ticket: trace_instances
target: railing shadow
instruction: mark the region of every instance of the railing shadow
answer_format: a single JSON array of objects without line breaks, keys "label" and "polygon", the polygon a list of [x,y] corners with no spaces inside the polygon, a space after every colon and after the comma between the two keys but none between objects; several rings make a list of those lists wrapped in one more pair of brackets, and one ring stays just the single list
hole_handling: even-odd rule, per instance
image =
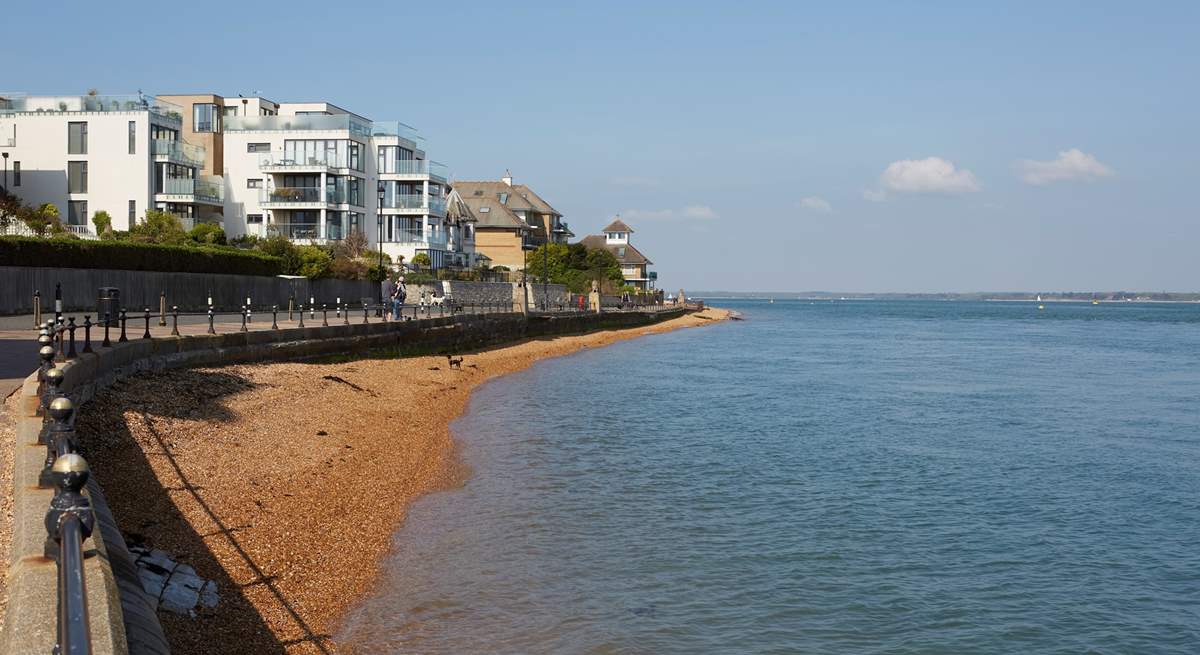
[{"label": "railing shadow", "polygon": [[[217,581],[220,600],[214,609],[197,608],[194,616],[181,616],[160,610],[158,614],[174,655],[221,653],[333,653],[332,635],[315,633],[279,586],[274,576],[248,551],[239,532],[251,526],[220,516],[206,495],[205,480],[188,476],[173,450],[172,436],[157,429],[154,418],[178,418],[200,421],[230,422],[234,416],[221,400],[256,385],[229,372],[191,370],[152,374],[138,378],[150,390],[135,402],[109,402],[107,397],[129,384],[119,382],[83,407],[77,422],[77,433],[82,451],[103,488],[119,527],[132,546],[139,542],[167,552],[174,560],[191,565],[200,576]],[[183,507],[208,519],[210,529],[197,530],[184,518]],[[275,634],[263,613],[286,618],[287,634]],[[167,463],[156,471],[151,461],[157,457]],[[189,390],[187,396],[171,392],[176,387]],[[247,457],[266,457],[270,454],[247,452]]]}]

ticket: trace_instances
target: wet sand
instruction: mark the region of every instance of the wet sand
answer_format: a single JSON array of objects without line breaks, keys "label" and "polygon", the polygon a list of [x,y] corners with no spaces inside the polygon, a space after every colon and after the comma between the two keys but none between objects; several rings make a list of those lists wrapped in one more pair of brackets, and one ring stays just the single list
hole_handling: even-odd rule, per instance
[{"label": "wet sand", "polygon": [[83,409],[77,425],[84,453],[103,486],[114,514],[127,538],[163,550],[219,585],[220,602],[214,609],[198,609],[194,618],[159,612],[174,653],[337,653],[332,637],[338,620],[370,587],[409,504],[424,493],[460,484],[465,475],[456,460],[449,425],[465,408],[472,389],[483,381],[525,368],[536,361],[647,334],[703,325],[728,317],[727,311],[711,309],[651,326],[535,340],[466,355],[461,370],[449,368],[445,357],[361,360],[334,364],[286,363],[189,370],[147,375],[118,383]]}]

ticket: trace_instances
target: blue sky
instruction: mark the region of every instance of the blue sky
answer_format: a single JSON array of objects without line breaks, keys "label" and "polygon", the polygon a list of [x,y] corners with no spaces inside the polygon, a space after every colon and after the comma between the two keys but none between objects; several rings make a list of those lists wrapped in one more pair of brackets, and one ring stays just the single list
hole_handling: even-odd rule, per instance
[{"label": "blue sky", "polygon": [[1144,289],[1200,290],[1200,231],[1194,191],[1199,168],[1200,3],[1005,2],[754,3],[492,3],[213,3],[95,4],[68,10],[52,3],[18,3],[6,9],[4,90],[47,94],[84,91],[260,93],[277,101],[325,99],[377,120],[401,120],[422,130],[431,157],[447,163],[457,179],[498,178],[506,168],[557,206],[579,236],[596,231],[618,212],[637,230],[634,243],[655,261],[663,287],[744,290],[932,291]]}]

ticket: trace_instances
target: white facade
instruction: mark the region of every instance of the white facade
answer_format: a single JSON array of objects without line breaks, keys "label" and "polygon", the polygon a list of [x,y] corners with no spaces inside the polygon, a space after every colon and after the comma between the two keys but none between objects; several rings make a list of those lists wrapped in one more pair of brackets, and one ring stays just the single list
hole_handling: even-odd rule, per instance
[{"label": "white facade", "polygon": [[298,243],[335,244],[353,230],[362,230],[373,249],[379,246],[394,259],[410,262],[420,252],[428,255],[434,267],[474,265],[474,235],[469,223],[462,226],[446,217],[446,197],[451,190],[441,166],[429,161],[417,142],[415,131],[400,123],[376,123],[328,103],[271,103],[257,99],[227,98],[223,138],[224,174],[228,190],[224,210],[226,234],[233,238],[247,233],[259,236],[284,235]]},{"label": "white facade", "polygon": [[27,204],[53,203],[59,210],[63,224],[80,236],[95,236],[91,218],[101,209],[111,215],[113,229],[126,230],[150,208],[166,209],[182,217],[186,228],[195,218],[221,211],[222,181],[197,175],[205,160],[205,150],[180,141],[182,109],[148,96],[115,96],[87,95],[83,96],[0,96],[0,152],[7,175],[0,182]]}]

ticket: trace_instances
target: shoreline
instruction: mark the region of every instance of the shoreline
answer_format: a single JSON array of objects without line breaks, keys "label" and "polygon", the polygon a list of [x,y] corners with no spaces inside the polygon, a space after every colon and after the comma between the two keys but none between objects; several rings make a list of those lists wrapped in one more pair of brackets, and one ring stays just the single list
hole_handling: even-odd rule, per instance
[{"label": "shoreline", "polygon": [[461,370],[448,368],[445,357],[366,359],[332,363],[287,363],[234,366],[143,375],[119,383],[83,408],[78,424],[81,445],[128,540],[162,550],[217,583],[220,601],[214,609],[197,609],[195,618],[158,612],[174,653],[337,653],[332,637],[344,616],[375,584],[378,568],[412,502],[425,494],[461,484],[466,479],[449,425],[464,412],[473,389],[481,383],[523,369],[537,361],[619,341],[724,320],[729,312],[712,308],[653,325],[526,341],[467,354]]}]

